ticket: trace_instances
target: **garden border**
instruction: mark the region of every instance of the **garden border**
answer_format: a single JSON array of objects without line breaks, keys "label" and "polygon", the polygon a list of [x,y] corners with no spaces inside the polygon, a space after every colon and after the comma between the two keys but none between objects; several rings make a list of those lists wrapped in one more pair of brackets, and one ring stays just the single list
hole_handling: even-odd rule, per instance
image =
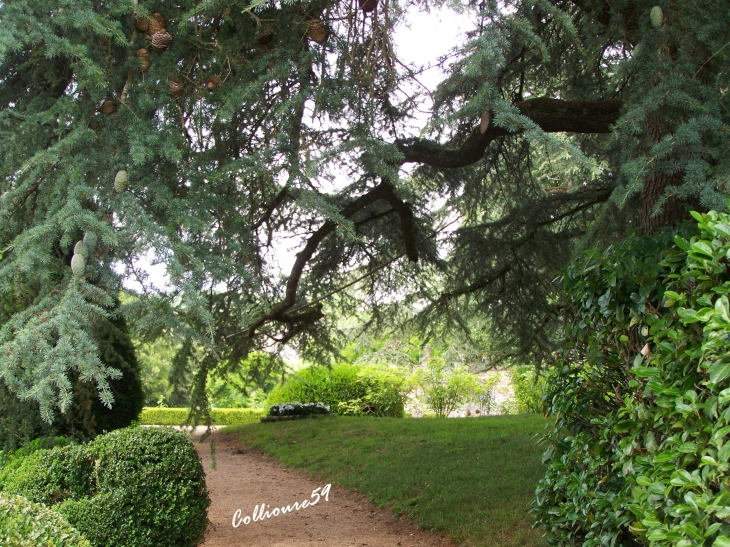
[{"label": "garden border", "polygon": [[273,422],[294,420],[301,419],[310,419],[322,417],[336,417],[336,414],[310,414],[308,415],[303,415],[281,416],[264,416],[260,417],[260,422],[264,423],[267,422]]}]

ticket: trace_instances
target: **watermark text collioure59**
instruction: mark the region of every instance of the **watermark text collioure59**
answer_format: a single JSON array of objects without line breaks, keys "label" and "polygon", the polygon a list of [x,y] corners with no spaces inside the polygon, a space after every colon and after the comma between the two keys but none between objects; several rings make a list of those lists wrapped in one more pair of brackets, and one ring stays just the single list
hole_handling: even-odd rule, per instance
[{"label": "watermark text collioure59", "polygon": [[241,523],[248,524],[266,519],[296,511],[315,505],[323,498],[327,503],[331,485],[332,484],[328,484],[323,487],[319,487],[313,490],[311,496],[312,499],[306,499],[301,502],[296,502],[291,505],[288,505],[271,509],[269,505],[262,503],[254,507],[253,512],[251,516],[247,515],[241,518],[242,512],[240,508],[235,512],[232,521],[233,528],[239,527]]}]

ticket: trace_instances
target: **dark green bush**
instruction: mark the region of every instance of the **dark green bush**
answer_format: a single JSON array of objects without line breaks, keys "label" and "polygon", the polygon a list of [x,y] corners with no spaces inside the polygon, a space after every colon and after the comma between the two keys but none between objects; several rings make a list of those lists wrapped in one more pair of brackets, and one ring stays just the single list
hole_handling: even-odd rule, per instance
[{"label": "dark green bush", "polygon": [[40,504],[31,502],[23,497],[0,492],[0,545],[10,547],[90,547],[89,542],[75,529],[71,526],[57,513]]},{"label": "dark green bush", "polygon": [[[143,425],[161,425],[178,426],[184,424],[189,414],[189,409],[181,408],[145,407],[140,415],[139,421]],[[236,408],[234,409],[212,409],[210,412],[212,425],[238,425],[259,422],[259,418],[264,415],[264,411],[259,409],[252,409]]]},{"label": "dark green bush", "polygon": [[0,458],[0,490],[2,490],[3,476],[5,475],[21,464],[23,459],[35,451],[73,444],[73,440],[63,436],[56,437],[41,437],[30,442],[21,448],[11,452],[3,452]]},{"label": "dark green bush", "polygon": [[548,543],[555,545],[662,545],[727,547],[730,543],[730,357],[730,216],[711,212],[706,215],[695,214],[700,230],[683,227],[681,237],[668,230],[649,237],[634,236],[602,253],[592,252],[570,266],[564,278],[575,316],[569,332],[573,342],[565,353],[565,363],[552,381],[545,400],[557,423],[545,437],[547,473],[538,486],[534,513],[545,528]]},{"label": "dark green bush", "polygon": [[[90,400],[91,404],[90,411],[93,416],[93,429],[96,434],[130,426],[137,419],[144,405],[144,394],[141,378],[141,368],[136,356],[134,345],[128,331],[128,327],[123,317],[119,315],[111,320],[100,323],[96,335],[99,345],[101,361],[107,366],[114,367],[122,372],[122,377],[117,380],[110,380],[109,384],[114,397],[114,403],[111,409],[103,405],[95,388],[91,394]],[[84,384],[88,387],[94,387],[89,384]]]},{"label": "dark green bush", "polygon": [[347,364],[336,364],[331,368],[316,366],[299,371],[285,382],[276,386],[270,393],[267,402],[267,407],[293,401],[304,403],[322,403],[341,414],[350,415],[365,415],[403,417],[403,400],[404,378],[389,369],[373,366],[363,367]]},{"label": "dark green bush", "polygon": [[4,490],[24,495],[30,499],[52,505],[96,547],[193,547],[201,541],[207,525],[207,508],[210,502],[205,486],[203,469],[197,452],[189,439],[183,433],[167,428],[129,428],[102,435],[87,445],[73,445],[32,452],[7,476],[4,484],[0,485]]},{"label": "dark green bush", "polygon": [[95,463],[85,445],[68,445],[34,451],[19,461],[19,465],[15,466],[1,477],[0,487],[6,492],[21,495],[35,502],[51,505],[57,504],[71,498],[81,498],[93,495],[95,488],[93,473]]}]

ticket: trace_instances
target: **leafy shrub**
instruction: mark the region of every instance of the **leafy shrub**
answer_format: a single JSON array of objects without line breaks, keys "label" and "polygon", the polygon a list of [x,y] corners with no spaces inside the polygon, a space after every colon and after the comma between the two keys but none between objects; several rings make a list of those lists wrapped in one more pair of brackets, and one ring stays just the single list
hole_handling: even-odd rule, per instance
[{"label": "leafy shrub", "polygon": [[0,460],[0,490],[2,490],[2,485],[4,481],[3,477],[9,473],[22,463],[23,459],[35,451],[73,444],[72,440],[62,435],[57,437],[41,437],[30,442],[21,448],[11,452],[2,452]]},{"label": "leafy shrub", "polygon": [[542,400],[546,387],[546,380],[544,376],[537,376],[533,367],[518,367],[510,370],[510,379],[514,394],[516,413],[539,413],[543,412],[543,404]]},{"label": "leafy shrub", "polygon": [[441,358],[429,358],[425,367],[416,371],[411,382],[421,393],[420,397],[423,403],[433,410],[440,417],[446,417],[468,399],[471,393],[478,389],[478,379],[467,371],[466,367],[456,366],[452,368],[445,365]]},{"label": "leafy shrub", "polygon": [[[188,417],[189,413],[189,409],[183,408],[171,408],[145,407],[140,415],[140,421],[141,425],[157,425],[178,426],[184,424]],[[257,423],[260,417],[264,415],[263,411],[259,409],[212,409],[210,412],[212,425],[235,425],[253,423]]]},{"label": "leafy shrub", "polygon": [[3,486],[5,490],[21,494],[32,500],[51,504],[95,546],[123,547],[185,547],[197,545],[202,539],[207,523],[206,511],[210,502],[205,487],[203,468],[194,446],[184,434],[168,428],[127,428],[103,435],[87,445],[73,445],[32,452],[9,476]]},{"label": "leafy shrub", "polygon": [[551,383],[546,399],[557,423],[545,437],[547,473],[538,486],[534,513],[547,532],[547,542],[554,545],[581,544],[587,547],[602,545],[730,545],[730,464],[730,305],[727,298],[730,291],[730,215],[711,212],[705,215],[693,213],[700,226],[688,240],[689,227],[681,228],[682,237],[667,230],[650,237],[632,237],[602,253],[590,253],[570,266],[564,279],[575,313],[569,332],[573,341],[564,364]]},{"label": "leafy shrub", "polygon": [[20,496],[0,492],[0,545],[16,547],[90,547],[89,542],[74,528],[64,521],[61,515],[40,504],[34,503]]},{"label": "leafy shrub", "polygon": [[273,405],[269,407],[268,414],[270,416],[290,416],[303,415],[328,414],[330,410],[330,406],[326,406],[321,403],[307,403],[303,404],[298,402],[289,402],[284,404]]},{"label": "leafy shrub", "polygon": [[477,382],[472,390],[469,397],[470,401],[475,403],[478,407],[478,414],[482,415],[489,415],[495,408],[496,404],[495,389],[500,380],[499,374],[496,375]]},{"label": "leafy shrub", "polygon": [[268,396],[267,406],[294,401],[305,403],[314,403],[318,402],[336,409],[342,414],[403,417],[403,391],[405,387],[405,379],[388,369],[375,366],[362,367],[348,364],[336,364],[332,368],[320,367],[311,367],[298,372],[296,376],[291,377],[285,382],[275,387]]},{"label": "leafy shrub", "polygon": [[15,461],[19,463],[3,474],[0,487],[8,493],[21,495],[35,502],[51,505],[57,504],[70,498],[79,498],[91,496],[95,489],[93,474],[94,463],[91,455],[85,445],[68,445],[47,449],[35,450],[23,458]]}]

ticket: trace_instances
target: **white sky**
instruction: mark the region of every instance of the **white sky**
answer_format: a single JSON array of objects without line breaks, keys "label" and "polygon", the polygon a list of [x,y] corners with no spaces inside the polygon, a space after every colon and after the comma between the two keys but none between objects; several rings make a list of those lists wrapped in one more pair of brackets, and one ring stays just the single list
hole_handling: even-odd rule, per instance
[{"label": "white sky", "polygon": [[[439,57],[445,55],[456,45],[463,42],[464,33],[474,25],[474,17],[458,13],[445,6],[439,8],[432,8],[430,13],[420,12],[413,7],[407,16],[408,24],[397,29],[393,40],[398,58],[405,64],[420,67],[429,66]],[[151,265],[152,253],[136,262],[149,273],[148,283],[158,290],[166,290],[172,288],[167,284],[166,268],[164,264]],[[289,249],[290,243],[278,248],[276,259],[280,271],[288,273],[293,263],[297,249]],[[444,76],[439,68],[432,68],[419,75],[418,80],[432,92]],[[135,291],[141,291],[142,287],[136,280],[125,279],[124,288]],[[421,122],[423,127],[426,122],[426,115]],[[430,104],[423,107],[428,108]]]}]

